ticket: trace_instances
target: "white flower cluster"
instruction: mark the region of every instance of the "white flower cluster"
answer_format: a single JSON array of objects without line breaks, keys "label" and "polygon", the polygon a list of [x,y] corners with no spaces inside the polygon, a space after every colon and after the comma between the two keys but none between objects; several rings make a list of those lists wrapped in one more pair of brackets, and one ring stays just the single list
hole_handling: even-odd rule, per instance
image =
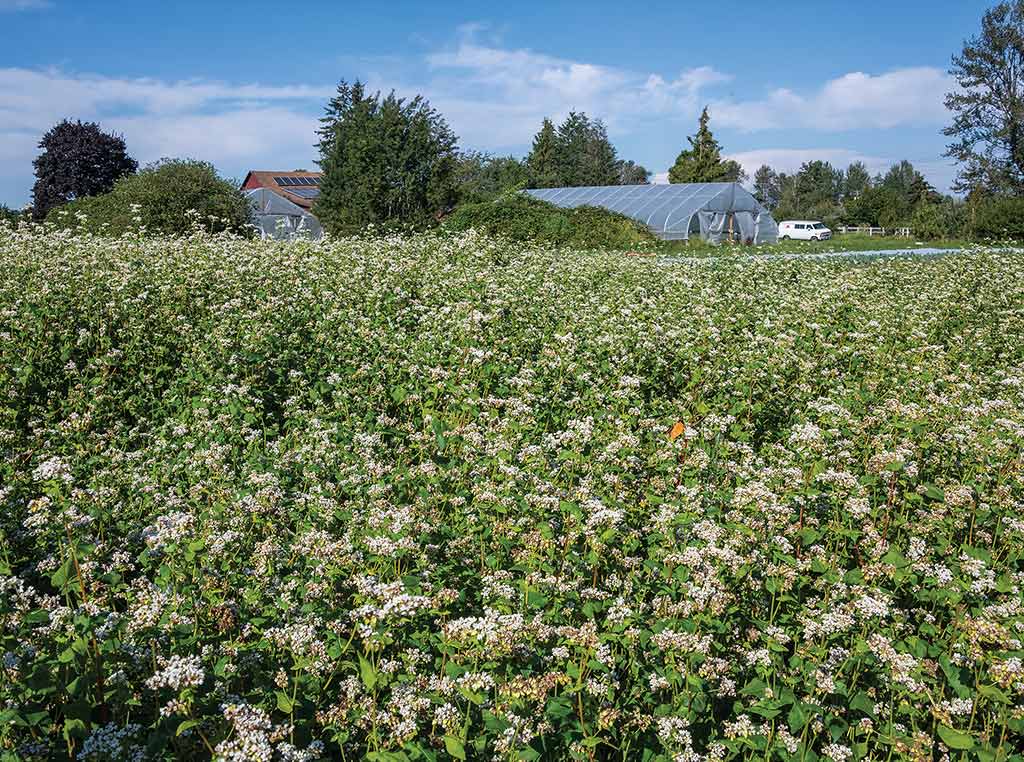
[{"label": "white flower cluster", "polygon": [[67,484],[71,483],[73,479],[70,469],[67,463],[59,457],[54,456],[45,460],[36,467],[32,473],[33,479],[38,482],[49,481],[55,480]]},{"label": "white flower cluster", "polygon": [[130,743],[132,739],[138,735],[141,730],[141,726],[137,724],[129,724],[122,727],[113,722],[97,727],[83,741],[81,749],[77,755],[77,760],[84,761],[94,760],[98,762],[110,760],[117,760],[121,762],[142,762],[145,756],[145,749],[143,745]]},{"label": "white flower cluster", "polygon": [[187,687],[198,687],[202,685],[205,679],[205,673],[202,667],[201,659],[197,656],[184,656],[173,655],[169,658],[159,658],[160,669],[146,681],[146,686],[151,689],[169,688],[175,692]]},{"label": "white flower cluster", "polygon": [[194,530],[195,518],[192,514],[183,512],[177,512],[157,517],[154,523],[144,529],[142,533],[143,539],[150,548],[161,549],[168,545],[181,542]]}]

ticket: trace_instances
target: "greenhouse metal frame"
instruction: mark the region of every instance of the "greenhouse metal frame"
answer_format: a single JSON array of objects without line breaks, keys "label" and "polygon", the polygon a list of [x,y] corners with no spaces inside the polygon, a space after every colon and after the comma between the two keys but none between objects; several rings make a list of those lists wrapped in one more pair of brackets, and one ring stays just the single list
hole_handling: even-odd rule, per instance
[{"label": "greenhouse metal frame", "polygon": [[712,243],[729,240],[753,243],[775,243],[778,239],[778,226],[768,210],[738,183],[701,183],[697,184],[659,184],[531,189],[524,191],[532,197],[565,208],[587,205],[600,207],[626,215],[646,225],[655,235],[664,240],[686,240],[695,234]]}]

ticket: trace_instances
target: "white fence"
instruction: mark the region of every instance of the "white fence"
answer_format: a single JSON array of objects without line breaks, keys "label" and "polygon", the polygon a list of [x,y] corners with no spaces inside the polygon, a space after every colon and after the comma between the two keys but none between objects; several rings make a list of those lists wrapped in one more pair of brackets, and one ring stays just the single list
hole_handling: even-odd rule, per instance
[{"label": "white fence", "polygon": [[910,228],[889,228],[858,226],[860,227],[840,226],[837,230],[838,233],[858,233],[865,234],[869,236],[890,236],[906,238],[912,237],[912,232]]}]

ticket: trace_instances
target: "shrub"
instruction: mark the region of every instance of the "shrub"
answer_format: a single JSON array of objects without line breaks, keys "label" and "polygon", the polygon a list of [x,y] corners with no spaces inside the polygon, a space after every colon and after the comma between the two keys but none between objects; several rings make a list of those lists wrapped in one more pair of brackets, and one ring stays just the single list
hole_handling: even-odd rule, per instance
[{"label": "shrub", "polygon": [[495,201],[463,205],[447,218],[445,225],[448,229],[459,231],[475,229],[481,232],[514,240],[580,248],[628,248],[656,240],[648,229],[629,217],[597,207],[585,206],[567,209],[520,194],[510,194]]},{"label": "shrub", "polygon": [[941,203],[922,202],[916,206],[910,222],[915,237],[930,240],[945,238],[956,238],[963,234],[964,219],[962,202],[945,201]]},{"label": "shrub", "polygon": [[198,225],[209,232],[228,230],[239,232],[247,230],[250,218],[249,204],[235,185],[219,177],[211,164],[193,160],[165,160],[150,165],[136,175],[120,179],[110,193],[77,200],[51,213],[46,219],[64,227],[81,228],[90,232],[118,235],[142,227],[151,232],[166,235],[180,235],[188,233]]},{"label": "shrub", "polygon": [[971,227],[971,236],[976,239],[1001,239],[1024,240],[1024,197],[993,197],[981,201],[974,210]]},{"label": "shrub", "polygon": [[17,226],[20,220],[25,219],[28,215],[23,212],[20,212],[3,204],[0,204],[0,224],[7,222],[13,226]]}]

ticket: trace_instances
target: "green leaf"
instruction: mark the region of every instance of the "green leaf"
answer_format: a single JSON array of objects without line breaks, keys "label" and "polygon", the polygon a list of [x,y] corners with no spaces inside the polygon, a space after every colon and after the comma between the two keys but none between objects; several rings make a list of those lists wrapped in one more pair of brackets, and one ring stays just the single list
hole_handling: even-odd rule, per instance
[{"label": "green leaf", "polygon": [[282,712],[290,714],[293,710],[294,704],[293,700],[288,695],[282,691],[276,691],[275,693],[277,702],[277,706]]},{"label": "green leaf", "polygon": [[463,742],[460,738],[452,735],[445,735],[444,740],[446,750],[453,758],[460,760],[466,760],[466,754]]},{"label": "green leaf", "polygon": [[372,691],[377,683],[378,676],[377,672],[371,663],[363,656],[359,654],[360,675],[363,683],[367,690]]},{"label": "green leaf", "polygon": [[201,724],[201,721],[197,719],[189,719],[180,723],[176,731],[176,736],[181,736],[185,732],[192,728]]},{"label": "green leaf", "polygon": [[1012,703],[1009,697],[1000,689],[994,685],[979,685],[978,690],[980,694],[989,698],[998,703],[1008,705]]},{"label": "green leaf", "polygon": [[850,703],[850,708],[858,710],[869,716],[873,716],[875,704],[865,692],[858,692],[853,698]]},{"label": "green leaf", "polygon": [[62,565],[51,576],[51,584],[58,589],[62,589],[66,584],[70,575],[72,566],[72,557],[69,555]]},{"label": "green leaf", "polygon": [[64,720],[63,735],[66,741],[73,737],[83,738],[88,735],[88,729],[85,722],[76,718],[68,718]]},{"label": "green leaf", "polygon": [[791,732],[795,733],[799,733],[807,723],[809,719],[806,712],[803,707],[799,702],[795,702],[792,706],[787,717]]},{"label": "green leaf", "polygon": [[944,725],[938,725],[938,733],[942,740],[949,748],[959,750],[968,750],[974,748],[974,741],[971,736]]},{"label": "green leaf", "polygon": [[764,696],[767,687],[766,683],[758,678],[755,678],[747,683],[740,692],[741,695],[756,697],[760,697]]}]

